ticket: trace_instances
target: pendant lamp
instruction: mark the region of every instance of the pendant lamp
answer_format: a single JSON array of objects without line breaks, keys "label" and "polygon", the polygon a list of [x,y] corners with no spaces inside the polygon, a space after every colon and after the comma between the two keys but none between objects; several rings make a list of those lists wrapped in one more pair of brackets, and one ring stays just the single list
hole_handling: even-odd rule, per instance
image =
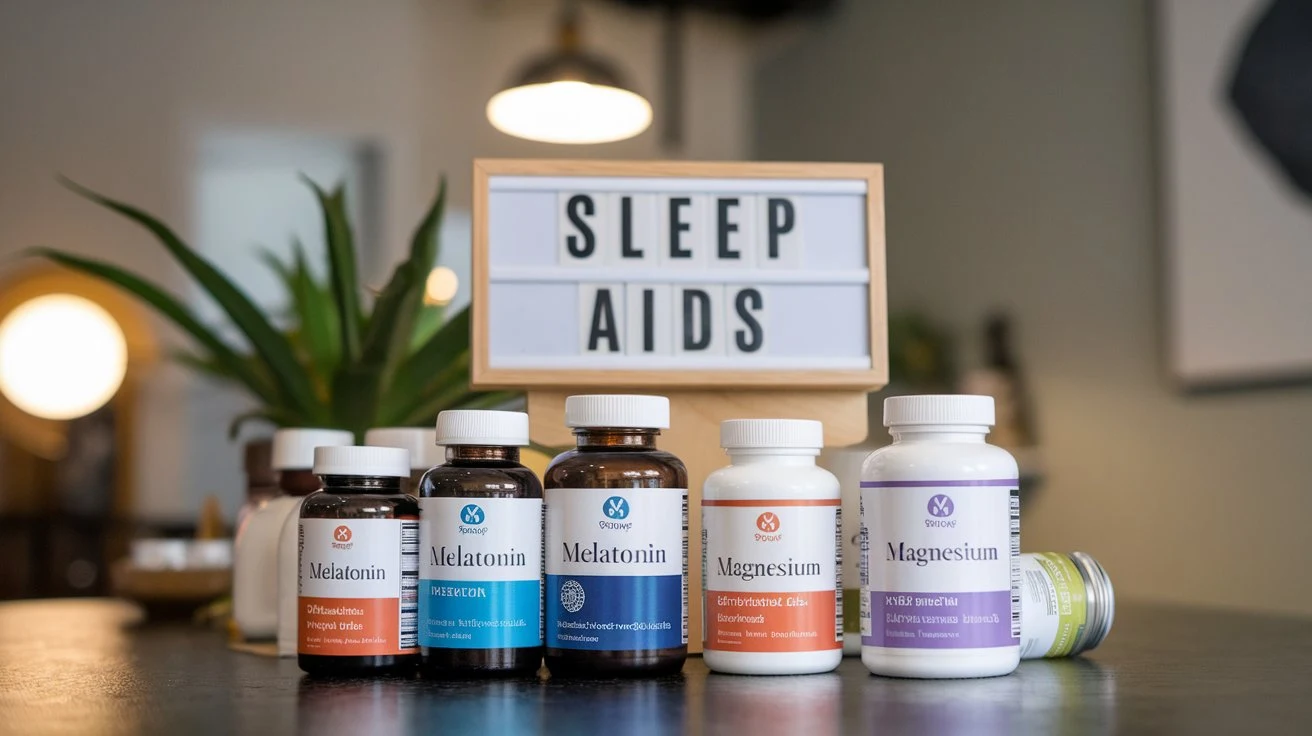
[{"label": "pendant lamp", "polygon": [[561,13],[556,50],[532,60],[516,75],[514,83],[491,98],[487,105],[487,117],[494,127],[507,134],[534,141],[567,144],[589,144],[623,140],[637,135],[651,126],[652,108],[648,101],[628,87],[608,60],[581,51],[576,5],[567,1]]}]

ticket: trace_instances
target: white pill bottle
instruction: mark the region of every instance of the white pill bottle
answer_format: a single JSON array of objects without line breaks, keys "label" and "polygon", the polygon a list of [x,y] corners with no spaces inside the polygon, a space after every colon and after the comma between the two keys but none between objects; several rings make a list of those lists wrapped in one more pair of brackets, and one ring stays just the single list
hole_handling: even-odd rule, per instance
[{"label": "white pill bottle", "polygon": [[744,419],[721,422],[721,443],[733,463],[710,474],[703,487],[703,657],[708,668],[718,672],[755,675],[789,675],[831,672],[842,660],[842,590],[839,536],[841,505],[838,478],[815,464],[823,445],[823,427],[819,421],[783,419]]},{"label": "white pill bottle", "polygon": [[1018,467],[1011,454],[984,441],[994,421],[994,400],[988,396],[930,395],[887,398],[884,405],[884,419],[894,443],[872,453],[861,468],[861,504],[863,547],[861,593],[862,661],[873,674],[921,678],[966,678],[1005,675],[1017,669],[1020,644]]}]

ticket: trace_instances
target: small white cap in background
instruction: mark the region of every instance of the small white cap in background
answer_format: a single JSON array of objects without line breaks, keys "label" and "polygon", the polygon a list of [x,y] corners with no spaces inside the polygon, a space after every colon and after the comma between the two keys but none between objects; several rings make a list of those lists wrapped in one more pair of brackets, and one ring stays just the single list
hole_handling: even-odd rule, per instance
[{"label": "small white cap in background", "polygon": [[307,470],[313,467],[315,459],[315,448],[323,446],[338,446],[355,444],[352,432],[342,430],[311,428],[286,428],[275,431],[272,442],[271,465],[274,470]]},{"label": "small white cap in background", "polygon": [[616,428],[665,429],[670,427],[669,399],[662,396],[638,395],[580,395],[567,397],[565,405],[565,424],[572,428]]},{"label": "small white cap in background", "polygon": [[427,469],[445,462],[445,448],[436,443],[434,429],[419,427],[389,427],[368,429],[363,443],[368,446],[405,448],[410,454],[410,462],[412,469]]},{"label": "small white cap in background", "polygon": [[529,428],[528,415],[522,412],[485,410],[448,410],[439,413],[436,422],[436,441],[444,445],[525,446],[529,445]]},{"label": "small white cap in background", "polygon": [[408,477],[410,473],[409,452],[403,448],[363,446],[321,446],[314,450],[314,474],[324,476],[334,475],[359,476]]},{"label": "small white cap in background", "polygon": [[912,395],[886,398],[884,402],[884,425],[888,427],[911,425],[964,425],[993,426],[995,422],[994,401],[991,396],[967,395]]},{"label": "small white cap in background", "polygon": [[823,448],[823,425],[820,421],[793,419],[732,419],[721,422],[721,446],[727,450],[740,449],[808,449],[819,450]]}]

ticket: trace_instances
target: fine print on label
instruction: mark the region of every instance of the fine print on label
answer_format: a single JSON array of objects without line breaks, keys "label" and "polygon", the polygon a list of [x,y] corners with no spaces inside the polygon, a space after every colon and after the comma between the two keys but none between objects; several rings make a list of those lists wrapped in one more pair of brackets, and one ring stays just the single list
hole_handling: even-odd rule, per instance
[{"label": "fine print on label", "polygon": [[839,499],[823,500],[754,501],[703,501],[703,567],[706,592],[704,603],[704,649],[747,652],[803,652],[841,649],[841,604],[838,560],[834,549]]},{"label": "fine print on label", "polygon": [[686,489],[550,489],[546,490],[546,645],[555,648],[598,650],[636,650],[673,648],[687,644],[686,605]]},{"label": "fine print on label", "polygon": [[1017,579],[1014,573],[1019,536],[1017,505],[1018,482],[1014,479],[968,481],[861,482],[864,552],[861,618],[862,641],[865,646],[934,649],[1006,647],[1018,645],[1019,604]]},{"label": "fine print on label", "polygon": [[298,652],[305,655],[366,656],[415,653],[416,647],[414,605],[418,521],[411,519],[301,519],[300,524],[298,623]]},{"label": "fine print on label", "polygon": [[423,520],[421,536],[419,638],[421,646],[440,648],[502,648],[541,646],[542,563],[541,559],[542,499],[518,499],[420,498]]},{"label": "fine print on label", "polygon": [[1054,553],[1040,553],[1023,556],[1020,561],[1024,594],[1022,605],[1025,625],[1021,653],[1021,658],[1040,657],[1063,657],[1072,653],[1087,624],[1087,600],[1083,578],[1068,556]]}]

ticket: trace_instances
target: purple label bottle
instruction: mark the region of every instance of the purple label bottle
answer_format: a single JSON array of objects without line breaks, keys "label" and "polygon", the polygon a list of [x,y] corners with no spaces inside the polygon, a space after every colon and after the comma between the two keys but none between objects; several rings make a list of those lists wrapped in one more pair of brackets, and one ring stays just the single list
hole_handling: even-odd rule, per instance
[{"label": "purple label bottle", "polygon": [[902,677],[953,678],[996,676],[1011,673],[1019,663],[1020,608],[1019,593],[1019,506],[1017,465],[1009,453],[984,441],[994,421],[993,399],[985,396],[911,396],[886,398],[884,418],[895,443],[872,453],[862,468],[861,495],[863,548],[861,600],[862,660],[874,674]]}]

